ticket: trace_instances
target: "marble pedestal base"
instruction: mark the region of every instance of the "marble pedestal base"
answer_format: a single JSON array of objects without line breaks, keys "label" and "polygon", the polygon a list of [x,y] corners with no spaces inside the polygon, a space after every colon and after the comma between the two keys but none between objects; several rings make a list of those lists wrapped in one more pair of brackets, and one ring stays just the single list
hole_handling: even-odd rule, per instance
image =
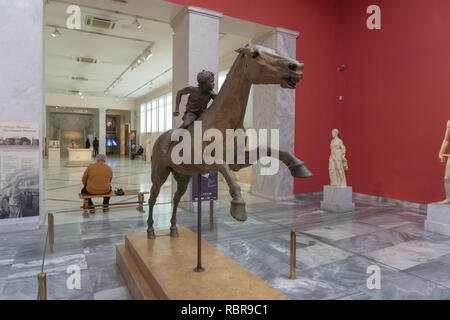
[{"label": "marble pedestal base", "polygon": [[324,186],[323,199],[321,202],[321,209],[327,211],[341,213],[350,212],[354,210],[354,203],[352,203],[352,187]]},{"label": "marble pedestal base", "polygon": [[206,268],[204,272],[193,272],[197,264],[197,235],[185,227],[178,227],[179,238],[173,238],[169,236],[169,230],[162,230],[156,231],[156,239],[148,240],[146,232],[125,235],[125,244],[116,246],[116,262],[133,299],[146,300],[265,300],[289,300],[288,297],[251,272],[204,240],[202,240],[202,266]]},{"label": "marble pedestal base", "polygon": [[424,226],[426,231],[442,234],[450,237],[450,205],[443,205],[436,203],[432,203],[427,205],[427,219]]}]

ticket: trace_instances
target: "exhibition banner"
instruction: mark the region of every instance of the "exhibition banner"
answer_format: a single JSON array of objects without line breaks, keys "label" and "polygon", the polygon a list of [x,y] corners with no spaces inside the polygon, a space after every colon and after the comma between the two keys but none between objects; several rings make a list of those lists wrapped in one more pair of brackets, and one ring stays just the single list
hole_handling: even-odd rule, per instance
[{"label": "exhibition banner", "polygon": [[0,219],[21,218],[35,216],[39,216],[39,175],[40,171],[39,164],[39,124],[35,123],[8,123],[4,122],[0,124]]}]

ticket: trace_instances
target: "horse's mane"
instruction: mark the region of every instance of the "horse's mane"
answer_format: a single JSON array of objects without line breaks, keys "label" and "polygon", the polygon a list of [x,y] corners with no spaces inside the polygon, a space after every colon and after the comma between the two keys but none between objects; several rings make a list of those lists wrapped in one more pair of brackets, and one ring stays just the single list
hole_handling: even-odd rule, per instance
[{"label": "horse's mane", "polygon": [[231,85],[232,78],[243,55],[241,52],[236,58],[232,65],[220,90],[217,96],[209,108],[205,110],[204,115],[208,112],[212,112],[222,103],[220,103],[224,98],[226,96],[229,89]]}]

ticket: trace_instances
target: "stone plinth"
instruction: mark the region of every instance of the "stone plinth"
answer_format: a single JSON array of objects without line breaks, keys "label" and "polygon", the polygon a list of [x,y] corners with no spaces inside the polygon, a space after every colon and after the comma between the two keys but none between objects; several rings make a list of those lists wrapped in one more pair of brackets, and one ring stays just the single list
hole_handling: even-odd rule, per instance
[{"label": "stone plinth", "polygon": [[77,149],[67,148],[68,152],[68,160],[66,164],[66,167],[87,166],[93,163],[92,158],[92,153],[93,149]]},{"label": "stone plinth", "polygon": [[173,238],[169,236],[169,230],[156,231],[156,239],[149,240],[145,232],[125,235],[125,245],[116,246],[116,258],[117,264],[131,295],[134,299],[147,300],[159,299],[168,300],[288,300],[289,298],[204,240],[202,240],[202,264],[205,269],[205,272],[193,272],[197,264],[197,235],[185,227],[178,227],[179,237]]},{"label": "stone plinth", "polygon": [[324,186],[323,199],[321,202],[321,209],[323,210],[340,213],[350,212],[354,210],[354,204],[352,201],[352,187],[327,186]]},{"label": "stone plinth", "polygon": [[60,159],[60,148],[48,148],[48,160],[51,161],[59,163]]},{"label": "stone plinth", "polygon": [[424,226],[426,231],[442,234],[450,237],[450,205],[443,205],[436,203],[432,203],[427,205],[427,218]]},{"label": "stone plinth", "polygon": [[150,163],[151,162],[151,158],[152,150],[153,145],[149,144],[146,145],[145,156],[145,162],[146,162]]}]

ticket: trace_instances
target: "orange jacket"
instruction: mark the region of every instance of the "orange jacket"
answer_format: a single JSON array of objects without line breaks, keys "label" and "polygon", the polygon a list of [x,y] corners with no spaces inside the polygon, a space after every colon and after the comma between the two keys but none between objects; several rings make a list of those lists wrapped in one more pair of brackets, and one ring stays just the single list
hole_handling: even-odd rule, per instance
[{"label": "orange jacket", "polygon": [[95,163],[90,165],[85,171],[82,178],[83,185],[86,187],[87,191],[91,194],[105,194],[110,192],[110,185],[113,175],[112,169],[108,165],[101,161]]}]

